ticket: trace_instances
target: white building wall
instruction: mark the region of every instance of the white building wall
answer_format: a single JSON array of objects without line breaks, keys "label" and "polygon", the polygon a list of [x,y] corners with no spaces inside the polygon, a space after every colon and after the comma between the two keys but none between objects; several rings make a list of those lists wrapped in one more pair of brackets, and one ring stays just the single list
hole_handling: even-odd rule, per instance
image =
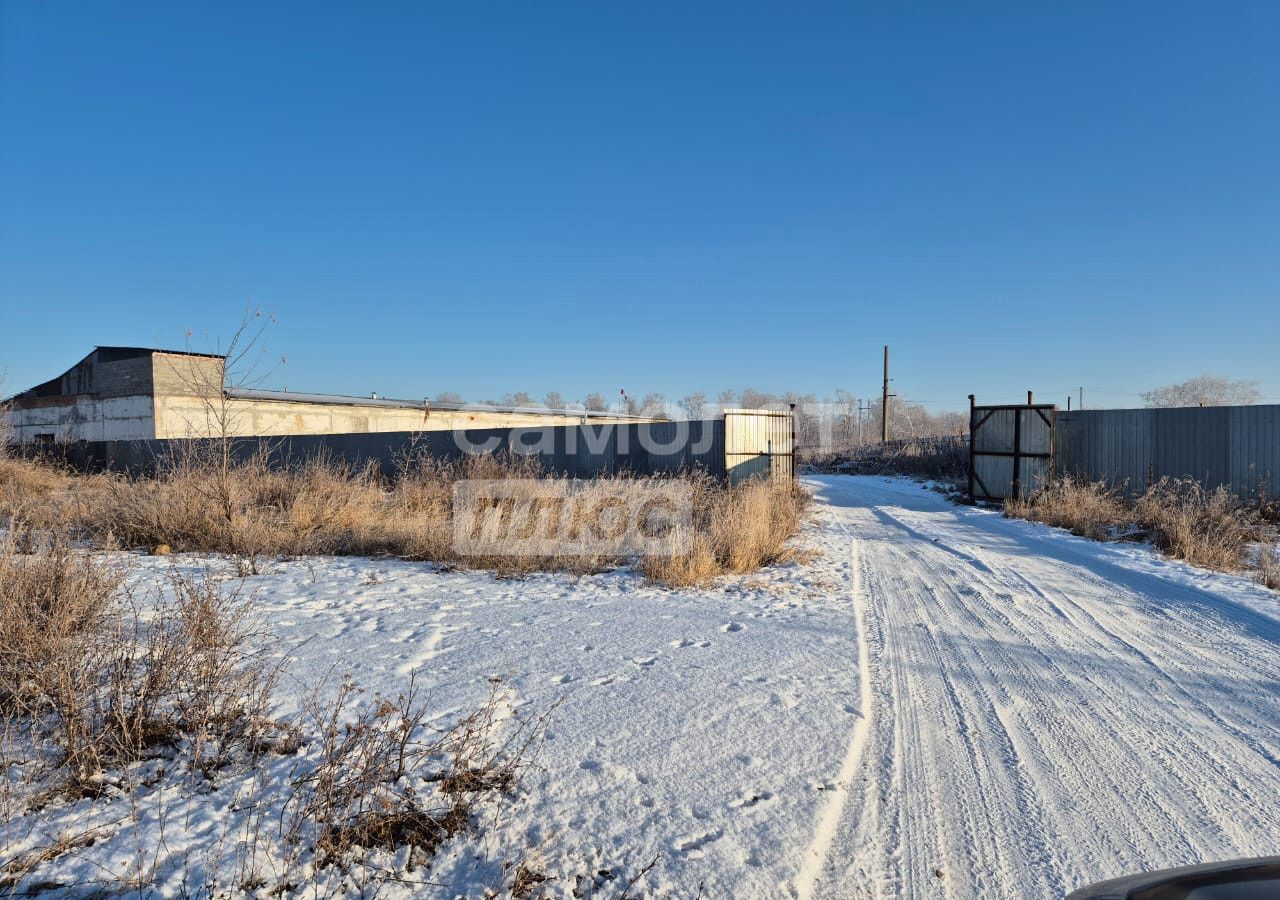
[{"label": "white building wall", "polygon": [[[197,397],[157,396],[155,400],[156,438],[180,438],[216,436],[222,433],[221,421],[225,418],[228,436],[273,436],[520,427],[539,427],[579,424],[582,417],[573,414],[555,415],[475,411],[451,411],[322,403],[235,399],[226,401],[225,408],[217,401],[211,406]],[[592,417],[591,421],[598,424],[612,420],[604,417]]]},{"label": "white building wall", "polygon": [[133,396],[98,398],[91,395],[43,398],[24,408],[14,408],[7,415],[14,428],[14,440],[18,443],[30,443],[43,439],[51,439],[57,442],[149,439],[155,436],[154,406],[150,396]]}]

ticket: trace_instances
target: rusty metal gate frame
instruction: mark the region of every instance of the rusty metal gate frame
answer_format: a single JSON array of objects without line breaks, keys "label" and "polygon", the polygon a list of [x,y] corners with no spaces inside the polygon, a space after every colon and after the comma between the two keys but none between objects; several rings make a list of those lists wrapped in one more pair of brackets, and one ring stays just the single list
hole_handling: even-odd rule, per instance
[{"label": "rusty metal gate frame", "polygon": [[[1021,497],[1021,464],[1024,459],[1047,459],[1047,477],[1052,479],[1053,459],[1053,444],[1057,407],[1053,404],[1030,404],[976,405],[974,395],[969,395],[970,405],[970,426],[968,480],[968,491],[971,502],[1003,502],[1006,498],[991,495],[990,491],[975,471],[975,456],[1012,458],[1011,494],[1014,498]],[[996,412],[1014,411],[1014,433],[1012,450],[977,450],[977,432]],[[1027,411],[1035,411],[1049,429],[1048,453],[1025,450],[1022,445],[1022,414]],[[981,494],[975,493],[975,485],[983,490]]]}]

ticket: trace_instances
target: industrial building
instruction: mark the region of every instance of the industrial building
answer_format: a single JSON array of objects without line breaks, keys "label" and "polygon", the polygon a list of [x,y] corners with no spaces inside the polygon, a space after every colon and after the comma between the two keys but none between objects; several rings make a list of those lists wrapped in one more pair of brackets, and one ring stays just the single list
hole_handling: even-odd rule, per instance
[{"label": "industrial building", "polygon": [[98,347],[63,374],[7,400],[8,414],[17,443],[129,441],[228,436],[284,436],[461,430],[656,421],[652,418],[605,412],[575,411],[323,395],[226,387],[226,359],[223,355],[132,347]]}]

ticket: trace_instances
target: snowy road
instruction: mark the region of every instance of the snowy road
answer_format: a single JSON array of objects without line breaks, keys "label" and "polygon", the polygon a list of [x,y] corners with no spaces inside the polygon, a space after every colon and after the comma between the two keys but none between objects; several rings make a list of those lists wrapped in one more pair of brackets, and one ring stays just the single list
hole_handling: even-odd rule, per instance
[{"label": "snowy road", "polygon": [[[1160,559],[1143,546],[1100,544],[955,504],[909,481],[878,478],[809,478],[818,500],[800,539],[815,556],[698,590],[665,590],[626,570],[581,577],[539,574],[515,580],[397,560],[317,558],[272,561],[248,582],[286,664],[280,713],[298,709],[320,680],[348,670],[362,687],[395,695],[415,671],[437,722],[448,723],[477,707],[500,676],[517,717],[555,709],[540,757],[507,802],[432,859],[432,883],[384,897],[503,896],[518,863],[548,876],[538,896],[617,896],[627,880],[640,878],[630,896],[709,898],[1048,898],[1103,878],[1163,866],[1280,852],[1280,598],[1242,578],[1210,573]],[[56,832],[83,817],[101,824],[101,837],[47,874],[79,882],[119,868],[151,833],[115,807],[82,800],[46,817],[42,827]],[[177,860],[235,841],[244,814],[199,795],[201,829],[165,837]],[[141,587],[160,585],[169,566],[228,568],[225,559],[124,555]],[[179,865],[165,876],[171,887],[185,877]]]},{"label": "snowy road", "polygon": [[1150,868],[1279,851],[1280,838],[1280,602],[1238,579],[1214,576],[1155,559],[1142,549],[1098,545],[980,511],[956,508],[908,483],[866,478],[815,478],[825,527],[848,534],[861,570],[854,583],[867,657],[858,667],[868,680],[870,708],[847,738],[856,762],[840,761],[849,777],[835,814],[819,821],[809,857],[794,885],[803,896],[836,897],[1053,897],[1097,879]]}]

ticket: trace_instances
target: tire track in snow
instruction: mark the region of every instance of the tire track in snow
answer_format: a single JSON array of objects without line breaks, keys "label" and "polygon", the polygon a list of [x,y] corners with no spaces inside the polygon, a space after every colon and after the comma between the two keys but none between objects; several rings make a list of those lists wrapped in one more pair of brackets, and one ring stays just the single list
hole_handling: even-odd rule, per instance
[{"label": "tire track in snow", "polygon": [[798,900],[810,900],[823,872],[830,849],[845,811],[850,786],[861,759],[869,730],[872,705],[868,650],[862,610],[862,563],[858,540],[850,537],[851,597],[857,637],[859,692],[859,714],[835,781],[835,788],[829,792],[809,845],[802,854],[800,867],[794,881],[793,894]]},{"label": "tire track in snow", "polygon": [[835,897],[1004,898],[1057,895],[1084,883],[1148,868],[1269,852],[1280,835],[1280,775],[1276,766],[1280,708],[1273,701],[1280,647],[1278,622],[1212,591],[1171,582],[1121,565],[999,519],[956,511],[932,495],[867,479],[832,479],[822,482],[847,525],[858,528],[863,556],[859,632],[872,646],[873,704],[855,791],[846,799],[812,894]]}]

